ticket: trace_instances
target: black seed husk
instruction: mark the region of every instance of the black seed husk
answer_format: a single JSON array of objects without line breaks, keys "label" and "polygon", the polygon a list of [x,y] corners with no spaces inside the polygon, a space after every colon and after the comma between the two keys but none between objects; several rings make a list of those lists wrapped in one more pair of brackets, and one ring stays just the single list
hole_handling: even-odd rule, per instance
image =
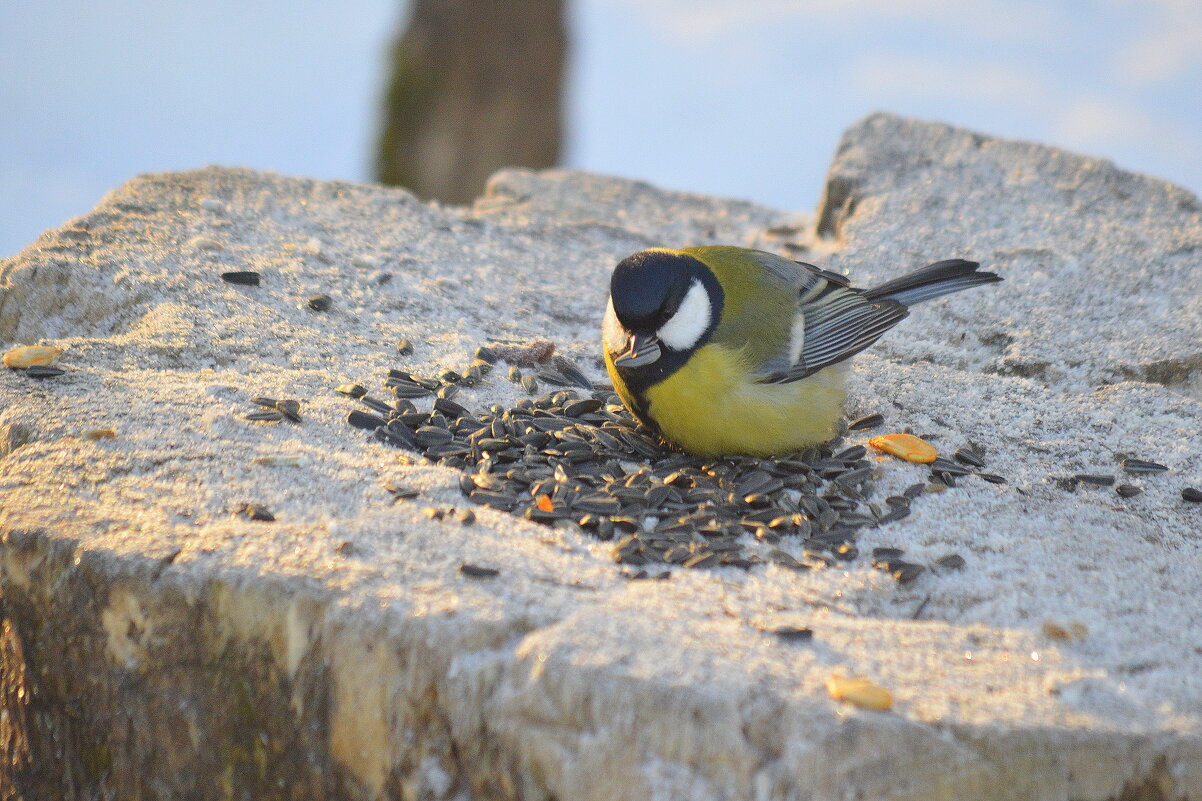
[{"label": "black seed husk", "polygon": [[884,421],[884,416],[878,413],[874,413],[859,418],[848,423],[848,430],[855,431],[868,430],[880,426]]},{"label": "black seed husk", "polygon": [[221,274],[221,278],[225,281],[232,284],[251,286],[259,286],[261,282],[261,277],[260,273],[252,271],[230,271]]},{"label": "black seed husk", "polygon": [[1072,478],[1081,483],[1096,486],[1111,486],[1115,483],[1115,479],[1114,475],[1097,474],[1075,474]]},{"label": "black seed husk", "polygon": [[48,378],[63,375],[66,371],[58,367],[47,365],[33,365],[25,369],[25,373],[28,377],[37,378]]},{"label": "black seed husk", "polygon": [[365,430],[372,431],[380,427],[386,426],[387,422],[384,418],[374,415],[359,411],[353,411],[348,414],[347,421],[352,426]]},{"label": "black seed husk", "polygon": [[1192,503],[1202,503],[1202,490],[1191,487],[1185,487],[1181,492],[1183,500]]},{"label": "black seed husk", "polygon": [[773,634],[782,640],[789,642],[810,642],[813,638],[813,630],[807,627],[779,626],[771,630]]},{"label": "black seed husk", "polygon": [[498,576],[500,572],[498,569],[480,566],[468,563],[462,563],[459,568],[459,572],[468,577],[477,579],[490,578]]},{"label": "black seed husk", "polygon": [[308,306],[311,310],[322,312],[328,311],[332,305],[332,299],[329,295],[321,294],[309,296],[306,302]]}]

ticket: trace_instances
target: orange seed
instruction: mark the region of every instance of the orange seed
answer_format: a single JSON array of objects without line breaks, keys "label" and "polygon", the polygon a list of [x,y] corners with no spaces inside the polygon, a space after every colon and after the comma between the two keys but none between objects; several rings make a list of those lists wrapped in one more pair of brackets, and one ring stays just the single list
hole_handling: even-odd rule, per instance
[{"label": "orange seed", "polygon": [[874,437],[867,441],[870,446],[911,462],[924,464],[933,462],[937,457],[937,451],[931,444],[920,438],[909,434],[901,433],[895,433]]}]

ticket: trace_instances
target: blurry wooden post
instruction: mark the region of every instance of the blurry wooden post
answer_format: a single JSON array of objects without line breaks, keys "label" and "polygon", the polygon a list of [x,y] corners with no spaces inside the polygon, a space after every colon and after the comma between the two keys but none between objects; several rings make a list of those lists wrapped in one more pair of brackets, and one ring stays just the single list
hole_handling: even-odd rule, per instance
[{"label": "blurry wooden post", "polygon": [[477,196],[489,174],[504,166],[549,167],[558,162],[562,123],[561,97],[566,49],[563,0],[414,0],[408,29],[394,47],[382,130],[378,147],[376,174],[381,183],[404,185],[421,196],[453,203],[465,203]]}]

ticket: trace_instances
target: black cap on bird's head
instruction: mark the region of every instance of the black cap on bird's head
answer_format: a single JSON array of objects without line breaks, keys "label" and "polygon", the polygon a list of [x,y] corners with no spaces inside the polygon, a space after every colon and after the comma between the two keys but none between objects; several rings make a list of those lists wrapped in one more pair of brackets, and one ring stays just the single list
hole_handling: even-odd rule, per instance
[{"label": "black cap on bird's head", "polygon": [[685,355],[704,343],[716,328],[724,299],[723,292],[713,272],[700,260],[686,253],[663,249],[650,249],[633,254],[618,264],[611,277],[610,298],[613,314],[621,330],[607,333],[607,346],[616,353],[613,360],[618,367],[627,369],[657,365],[656,373],[665,374],[679,367]]}]

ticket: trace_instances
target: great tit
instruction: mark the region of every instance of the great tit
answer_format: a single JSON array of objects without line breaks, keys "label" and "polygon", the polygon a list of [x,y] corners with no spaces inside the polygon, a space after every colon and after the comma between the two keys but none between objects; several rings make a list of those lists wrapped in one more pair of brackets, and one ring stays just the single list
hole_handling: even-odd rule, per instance
[{"label": "great tit", "polygon": [[602,333],[606,367],[618,394],[636,419],[689,452],[705,456],[744,454],[764,456],[794,452],[833,438],[842,412],[846,360],[870,345],[909,314],[909,305],[1001,279],[997,274],[978,271],[979,263],[958,259],[940,261],[871,289],[855,288],[841,275],[765,252],[730,246],[705,246],[677,250],[657,248],[640,251],[622,260],[613,271]]}]

